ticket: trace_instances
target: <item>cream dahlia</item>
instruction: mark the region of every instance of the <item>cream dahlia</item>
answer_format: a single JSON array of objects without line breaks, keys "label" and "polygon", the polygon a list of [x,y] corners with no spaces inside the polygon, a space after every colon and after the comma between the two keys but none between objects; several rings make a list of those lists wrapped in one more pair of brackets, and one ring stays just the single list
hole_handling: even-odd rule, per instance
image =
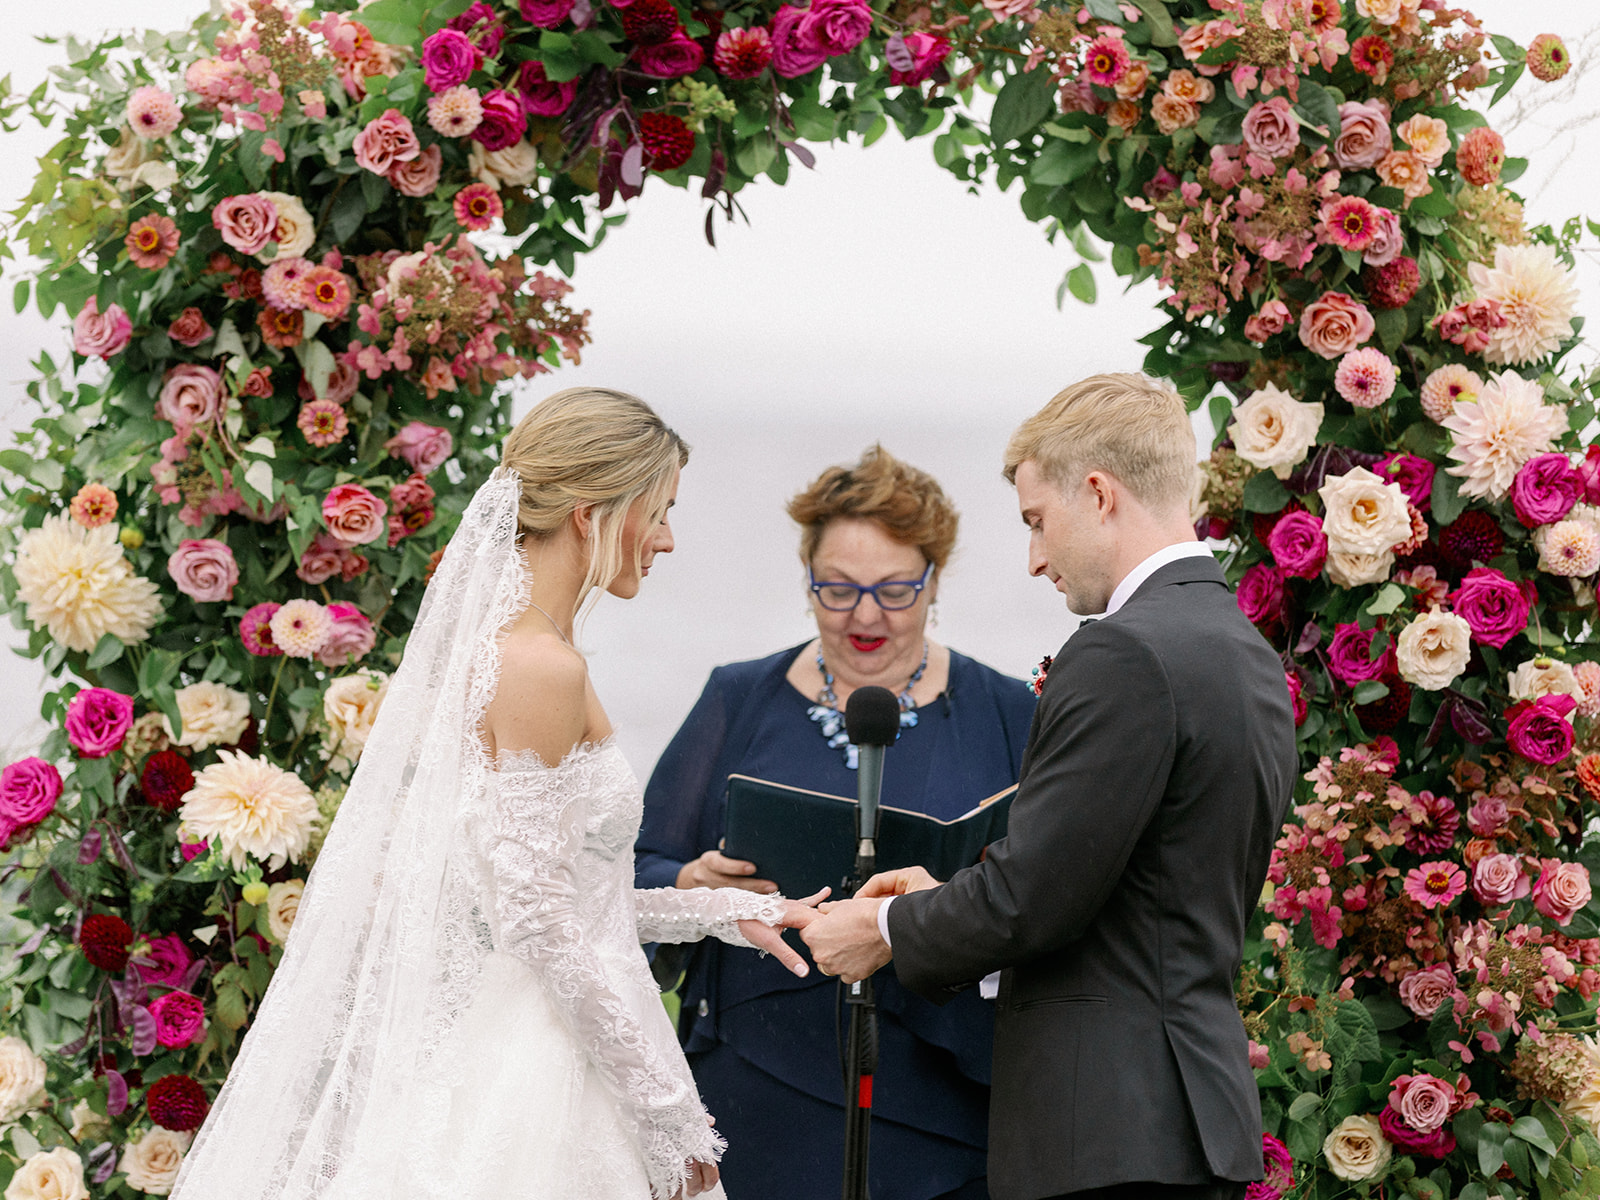
[{"label": "cream dahlia", "polygon": [[1540,552],[1539,569],[1551,574],[1579,579],[1595,574],[1600,568],[1600,531],[1591,522],[1570,518],[1536,529],[1532,540]]},{"label": "cream dahlia", "polygon": [[1454,445],[1447,456],[1457,461],[1447,472],[1463,479],[1459,493],[1471,497],[1502,498],[1507,492],[1519,468],[1533,456],[1551,450],[1555,439],[1569,427],[1565,408],[1545,405],[1541,387],[1506,370],[1492,376],[1479,392],[1476,401],[1457,400],[1452,414],[1439,423],[1452,433]]},{"label": "cream dahlia", "polygon": [[318,809],[312,792],[297,776],[266,761],[221,749],[217,762],[200,771],[180,810],[184,840],[193,841],[214,839],[237,871],[245,869],[248,858],[256,858],[276,870],[287,861],[298,861],[306,850]]},{"label": "cream dahlia", "polygon": [[328,638],[332,623],[327,611],[322,605],[308,599],[293,599],[282,605],[271,617],[270,626],[274,642],[288,657],[311,658]]},{"label": "cream dahlia", "polygon": [[1586,1085],[1578,1094],[1570,1097],[1560,1105],[1562,1109],[1588,1124],[1595,1136],[1600,1137],[1600,1042],[1593,1036],[1579,1039],[1592,1066]]},{"label": "cream dahlia", "polygon": [[1488,332],[1489,344],[1484,353],[1484,360],[1493,365],[1524,365],[1544,358],[1571,335],[1571,320],[1577,309],[1578,291],[1571,271],[1556,256],[1554,248],[1544,244],[1501,245],[1496,248],[1494,265],[1469,264],[1468,274],[1479,300],[1496,301],[1506,324]]},{"label": "cream dahlia", "polygon": [[14,570],[18,586],[17,596],[25,605],[29,621],[46,627],[56,641],[75,651],[88,652],[109,632],[125,643],[143,641],[163,612],[157,588],[152,582],[134,573],[123,552],[113,523],[86,530],[64,515],[52,515],[20,538]]}]

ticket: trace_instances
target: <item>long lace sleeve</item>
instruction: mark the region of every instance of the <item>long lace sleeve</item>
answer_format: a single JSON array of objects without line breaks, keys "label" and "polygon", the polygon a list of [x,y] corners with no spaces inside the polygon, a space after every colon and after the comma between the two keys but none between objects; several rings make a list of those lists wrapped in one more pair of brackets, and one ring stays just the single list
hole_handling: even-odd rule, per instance
[{"label": "long lace sleeve", "polygon": [[498,775],[489,851],[502,949],[526,962],[543,977],[560,1012],[632,1122],[652,1189],[657,1197],[672,1197],[684,1184],[688,1160],[716,1161],[726,1145],[710,1126],[685,1060],[672,1043],[668,1054],[652,1040],[621,992],[617,971],[586,942],[578,909],[577,860],[583,845],[585,796],[561,770],[542,768]]},{"label": "long lace sleeve", "polygon": [[784,902],[782,896],[761,894],[738,888],[700,888],[684,889],[665,887],[650,889],[636,889],[634,893],[640,942],[672,943],[693,941],[710,936],[735,946],[754,948],[738,929],[738,921],[752,919],[771,926],[778,924],[783,914]]}]

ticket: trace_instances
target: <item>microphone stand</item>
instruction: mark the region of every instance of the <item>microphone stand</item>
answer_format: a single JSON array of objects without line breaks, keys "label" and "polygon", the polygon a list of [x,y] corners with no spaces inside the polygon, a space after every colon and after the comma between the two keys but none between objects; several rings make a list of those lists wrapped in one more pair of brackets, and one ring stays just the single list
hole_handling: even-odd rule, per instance
[{"label": "microphone stand", "polygon": [[[855,983],[840,985],[849,1019],[845,1056],[845,1085],[846,1119],[844,1146],[843,1200],[869,1200],[868,1172],[873,1083],[878,1057],[878,1019],[871,977]],[[860,835],[861,814],[857,809],[858,845],[853,877],[845,881],[846,898],[853,896],[860,886],[876,872],[876,838]]]}]

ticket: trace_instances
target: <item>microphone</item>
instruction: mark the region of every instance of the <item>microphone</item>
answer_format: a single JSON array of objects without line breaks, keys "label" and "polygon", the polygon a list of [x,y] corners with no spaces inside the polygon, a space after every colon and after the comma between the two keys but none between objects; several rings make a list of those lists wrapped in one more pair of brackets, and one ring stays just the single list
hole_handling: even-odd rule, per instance
[{"label": "microphone", "polygon": [[858,769],[859,838],[864,842],[875,843],[879,812],[884,752],[896,739],[900,726],[900,710],[897,698],[887,688],[871,686],[855,689],[846,703],[845,722],[848,739],[859,748]]}]

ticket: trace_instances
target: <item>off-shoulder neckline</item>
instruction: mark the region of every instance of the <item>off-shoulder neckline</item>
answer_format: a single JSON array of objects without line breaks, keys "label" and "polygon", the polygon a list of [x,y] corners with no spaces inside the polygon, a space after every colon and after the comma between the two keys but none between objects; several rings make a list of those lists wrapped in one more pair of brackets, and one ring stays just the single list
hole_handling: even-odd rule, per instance
[{"label": "off-shoulder neckline", "polygon": [[546,762],[534,749],[498,750],[489,768],[493,774],[508,774],[533,770],[558,771],[585,759],[617,746],[617,734],[614,730],[598,740],[575,743],[555,765]]}]

